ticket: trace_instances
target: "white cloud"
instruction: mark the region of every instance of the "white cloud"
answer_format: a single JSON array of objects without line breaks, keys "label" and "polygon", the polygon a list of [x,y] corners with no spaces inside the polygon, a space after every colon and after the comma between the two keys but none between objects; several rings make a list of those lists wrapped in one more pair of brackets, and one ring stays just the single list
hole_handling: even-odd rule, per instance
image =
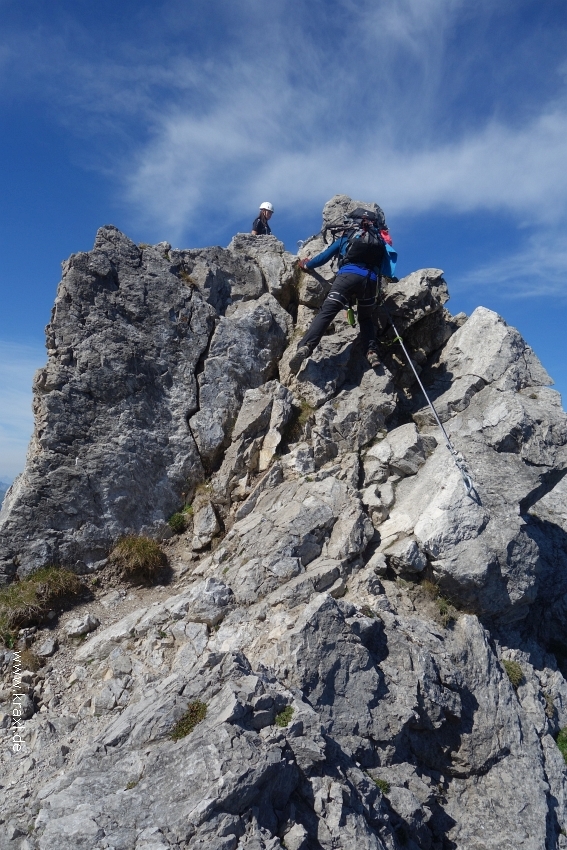
[{"label": "white cloud", "polygon": [[33,429],[32,400],[32,380],[35,370],[45,363],[46,358],[45,349],[41,347],[34,347],[10,342],[0,341],[0,480],[11,481],[24,467],[27,448]]},{"label": "white cloud", "polygon": [[486,288],[497,292],[501,296],[514,299],[540,298],[547,296],[553,297],[556,302],[567,300],[567,234],[563,228],[557,229],[553,228],[540,234],[526,233],[524,247],[514,254],[503,256],[493,261],[485,261],[454,281],[452,287],[457,290]]},{"label": "white cloud", "polygon": [[395,180],[388,180],[389,203],[401,210],[424,210],[442,206],[459,212],[484,209],[512,211],[523,221],[552,221],[567,212],[567,111],[556,107],[520,128],[506,126],[494,122],[476,135],[466,137],[457,143],[395,160]]},{"label": "white cloud", "polygon": [[[557,31],[552,18],[536,27],[526,25],[523,12],[536,9],[534,0],[517,0],[514,4],[480,0],[472,5],[463,0],[380,0],[361,5],[359,0],[337,0],[330,16],[328,0],[282,0],[267,10],[265,0],[248,0],[240,4],[219,0],[213,7],[168,0],[148,9],[149,28],[110,34],[112,48],[100,60],[96,35],[81,25],[80,15],[69,24],[20,33],[21,63],[30,67],[22,77],[28,85],[35,71],[39,88],[69,128],[94,147],[80,156],[117,181],[119,197],[134,223],[147,225],[178,245],[190,243],[195,237],[215,241],[214,219],[236,220],[267,196],[288,216],[316,213],[335,192],[376,199],[389,214],[499,211],[556,238],[554,255],[563,257],[557,223],[567,223],[567,117],[565,59],[547,67],[549,38]],[[562,274],[559,259],[549,269],[550,286],[559,287]],[[480,280],[485,271],[470,272]]]},{"label": "white cloud", "polygon": [[302,134],[298,135],[293,120],[286,127],[286,115],[281,103],[268,103],[237,87],[205,116],[195,118],[182,112],[165,117],[154,138],[140,153],[127,178],[128,198],[146,218],[165,222],[177,237],[200,216],[204,208],[237,211],[266,194],[276,199],[280,211],[306,204],[316,207],[336,192],[375,197],[388,212],[411,213],[442,209],[460,212],[484,210],[512,212],[521,222],[547,223],[567,215],[567,109],[554,104],[519,128],[492,121],[486,127],[449,144],[440,141],[436,146],[400,153],[403,146],[403,129],[393,143],[382,140],[379,119],[373,128],[365,126],[363,139],[354,129],[349,139],[341,132],[336,140],[317,132],[317,111],[306,109]]},{"label": "white cloud", "polygon": [[[271,194],[281,210],[308,204],[313,210],[337,190],[359,195],[370,191],[387,210],[401,212],[434,210],[504,210],[543,221],[565,213],[567,202],[566,154],[567,104],[556,99],[558,87],[566,87],[560,73],[545,76],[549,89],[537,113],[530,98],[535,72],[545,63],[536,50],[539,28],[522,26],[522,11],[534,2],[519,0],[509,10],[491,0],[479,0],[472,6],[464,0],[380,0],[361,6],[359,0],[338,0],[331,16],[327,0],[285,0],[266,11],[265,0],[251,0],[237,5],[221,0],[214,7],[190,8],[178,0],[165,0],[147,18],[145,29],[124,30],[101,61],[95,36],[81,22],[81,17],[60,11],[50,30],[44,23],[29,31],[6,33],[0,53],[17,38],[18,75],[35,94],[41,91],[68,127],[96,147],[92,160],[107,176],[116,175],[125,204],[135,219],[154,225],[177,241],[216,207],[233,216]],[[493,93],[480,111],[475,107],[473,63],[478,56],[493,73]],[[496,55],[492,23],[505,20],[512,43]],[[514,117],[496,107],[505,85],[504,102],[515,102],[515,91],[523,92],[522,108]],[[188,48],[185,52],[178,37],[185,32]],[[193,33],[204,35],[202,51]],[[526,47],[531,47],[531,64],[526,66]]]}]

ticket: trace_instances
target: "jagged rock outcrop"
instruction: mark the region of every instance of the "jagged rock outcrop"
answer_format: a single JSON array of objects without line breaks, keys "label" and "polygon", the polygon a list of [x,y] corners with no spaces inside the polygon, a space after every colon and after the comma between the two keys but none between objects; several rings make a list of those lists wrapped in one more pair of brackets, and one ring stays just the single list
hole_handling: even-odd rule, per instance
[{"label": "jagged rock outcrop", "polygon": [[[51,559],[95,574],[91,598],[50,626],[22,633],[47,666],[21,675],[25,706],[25,748],[16,756],[2,750],[3,794],[0,847],[34,850],[294,849],[554,850],[567,847],[567,770],[554,738],[567,723],[567,478],[567,417],[545,371],[518,333],[482,306],[469,317],[449,315],[443,272],[428,268],[386,285],[380,312],[383,364],[371,371],[357,348],[356,333],[341,317],[296,377],[287,366],[299,334],[324,296],[329,269],[309,279],[275,239],[238,234],[228,247],[175,252],[166,244],[139,248],[113,228],[102,228],[91,253],[74,256],[66,266],[49,332],[49,363],[36,380],[36,428],[25,472],[12,488],[0,516],[5,576],[26,572]],[[171,586],[132,590],[105,586],[104,558],[117,535],[140,530],[163,537],[172,572]],[[469,495],[411,371],[395,344],[385,311],[392,315],[418,370],[475,482]],[[184,535],[167,537],[166,519],[183,502],[193,501],[193,517]],[[332,222],[360,203],[339,195],[325,206],[324,223]],[[202,713],[184,738],[171,733],[189,710]],[[301,253],[313,255],[324,244],[321,236],[306,241]],[[0,713],[0,730],[10,740],[10,715]],[[8,673],[14,654],[6,649],[0,659]]]},{"label": "jagged rock outcrop", "polygon": [[[246,389],[260,386],[274,376],[291,328],[291,319],[270,292],[286,292],[294,275],[291,261],[275,238],[263,243],[254,256],[266,255],[267,280],[261,264],[242,253],[218,248],[173,252],[168,244],[138,247],[114,227],[100,228],[92,252],[73,255],[65,264],[47,334],[48,364],[35,376],[34,393],[35,429],[25,470],[11,487],[0,516],[0,569],[9,577],[17,565],[21,576],[46,563],[66,563],[85,570],[104,558],[112,541],[128,530],[156,534],[167,530],[164,521],[188,498],[230,441],[230,434]],[[279,264],[269,263],[275,253]]]}]

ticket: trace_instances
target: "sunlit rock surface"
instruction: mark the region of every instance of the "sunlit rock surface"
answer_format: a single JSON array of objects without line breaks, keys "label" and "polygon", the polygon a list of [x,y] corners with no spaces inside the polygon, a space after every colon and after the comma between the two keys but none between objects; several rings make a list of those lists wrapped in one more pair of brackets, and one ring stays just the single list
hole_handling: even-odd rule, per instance
[{"label": "sunlit rock surface", "polygon": [[[440,269],[420,269],[401,281],[385,281],[378,315],[382,363],[371,371],[343,315],[295,377],[287,366],[301,333],[324,298],[333,270],[306,275],[274,237],[235,236],[228,248],[174,250],[168,244],[137,246],[112,226],[99,230],[93,251],[69,258],[47,331],[48,362],[35,379],[36,427],[25,470],[9,491],[0,516],[1,562],[5,582],[50,562],[85,573],[91,596],[21,637],[47,664],[22,676],[25,747],[12,753],[8,687],[0,704],[2,783],[0,847],[33,850],[289,849],[538,850],[567,847],[566,769],[555,739],[567,721],[567,418],[536,355],[502,318],[480,306],[469,318],[447,312],[448,288]],[[132,590],[110,580],[106,557],[118,536],[142,532],[161,539],[170,563],[169,585]],[[387,320],[391,315],[446,429],[475,483],[470,494]],[[325,206],[323,222],[331,225],[362,202],[338,195]],[[199,705],[204,716],[183,738],[171,734],[182,717]],[[186,530],[172,537],[168,517],[191,502]],[[300,256],[314,256],[326,243],[322,234],[305,241]],[[15,655],[6,648],[0,656],[7,678]]]}]

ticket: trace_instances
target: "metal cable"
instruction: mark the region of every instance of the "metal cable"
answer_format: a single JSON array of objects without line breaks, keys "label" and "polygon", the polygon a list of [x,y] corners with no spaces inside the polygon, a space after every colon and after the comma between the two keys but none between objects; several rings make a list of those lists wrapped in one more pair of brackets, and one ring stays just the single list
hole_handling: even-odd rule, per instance
[{"label": "metal cable", "polygon": [[438,415],[432,402],[429,397],[417,372],[401,337],[397,330],[391,315],[386,311],[396,337],[395,341],[399,342],[404,352],[406,358],[415,376],[436,421],[444,436],[445,442],[462,477],[467,495],[476,501],[480,501],[471,476],[467,469],[462,457],[455,449]]}]

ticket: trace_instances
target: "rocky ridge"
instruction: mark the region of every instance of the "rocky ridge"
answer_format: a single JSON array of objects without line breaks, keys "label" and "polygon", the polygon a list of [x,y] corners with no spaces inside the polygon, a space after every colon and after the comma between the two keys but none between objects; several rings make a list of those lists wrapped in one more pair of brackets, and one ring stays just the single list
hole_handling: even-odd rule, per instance
[{"label": "rocky ridge", "polygon": [[[26,747],[16,755],[10,749],[9,686],[4,689],[0,847],[22,850],[96,850],[386,848],[390,849],[567,848],[566,766],[554,738],[567,723],[566,532],[567,417],[543,367],[518,333],[485,307],[453,318],[445,307],[449,295],[441,270],[425,269],[385,285],[385,301],[376,318],[382,329],[382,366],[371,371],[356,348],[356,333],[341,318],[296,378],[286,366],[297,340],[327,292],[331,273],[304,275],[274,237],[235,236],[229,247],[176,251],[166,244],[138,247],[112,226],[99,230],[93,251],[68,260],[47,333],[49,361],[34,379],[36,424],[25,472],[10,488],[0,514],[0,560],[5,582],[53,560],[83,573],[91,595],[50,625],[20,635],[47,663],[38,672],[24,671]],[[172,570],[168,585],[127,590],[112,582],[106,560],[111,543],[127,531],[161,538]],[[475,482],[478,498],[469,497],[387,323],[386,310],[394,316],[411,356]],[[170,733],[191,706],[206,705],[206,715],[189,735],[173,741]],[[166,519],[189,501],[194,511],[186,533],[174,537]],[[359,203],[338,195],[325,206],[324,223]],[[320,251],[322,236],[307,240],[300,255]],[[522,675],[513,685],[504,662],[518,664]],[[14,653],[5,649],[2,659],[7,678]]]}]

